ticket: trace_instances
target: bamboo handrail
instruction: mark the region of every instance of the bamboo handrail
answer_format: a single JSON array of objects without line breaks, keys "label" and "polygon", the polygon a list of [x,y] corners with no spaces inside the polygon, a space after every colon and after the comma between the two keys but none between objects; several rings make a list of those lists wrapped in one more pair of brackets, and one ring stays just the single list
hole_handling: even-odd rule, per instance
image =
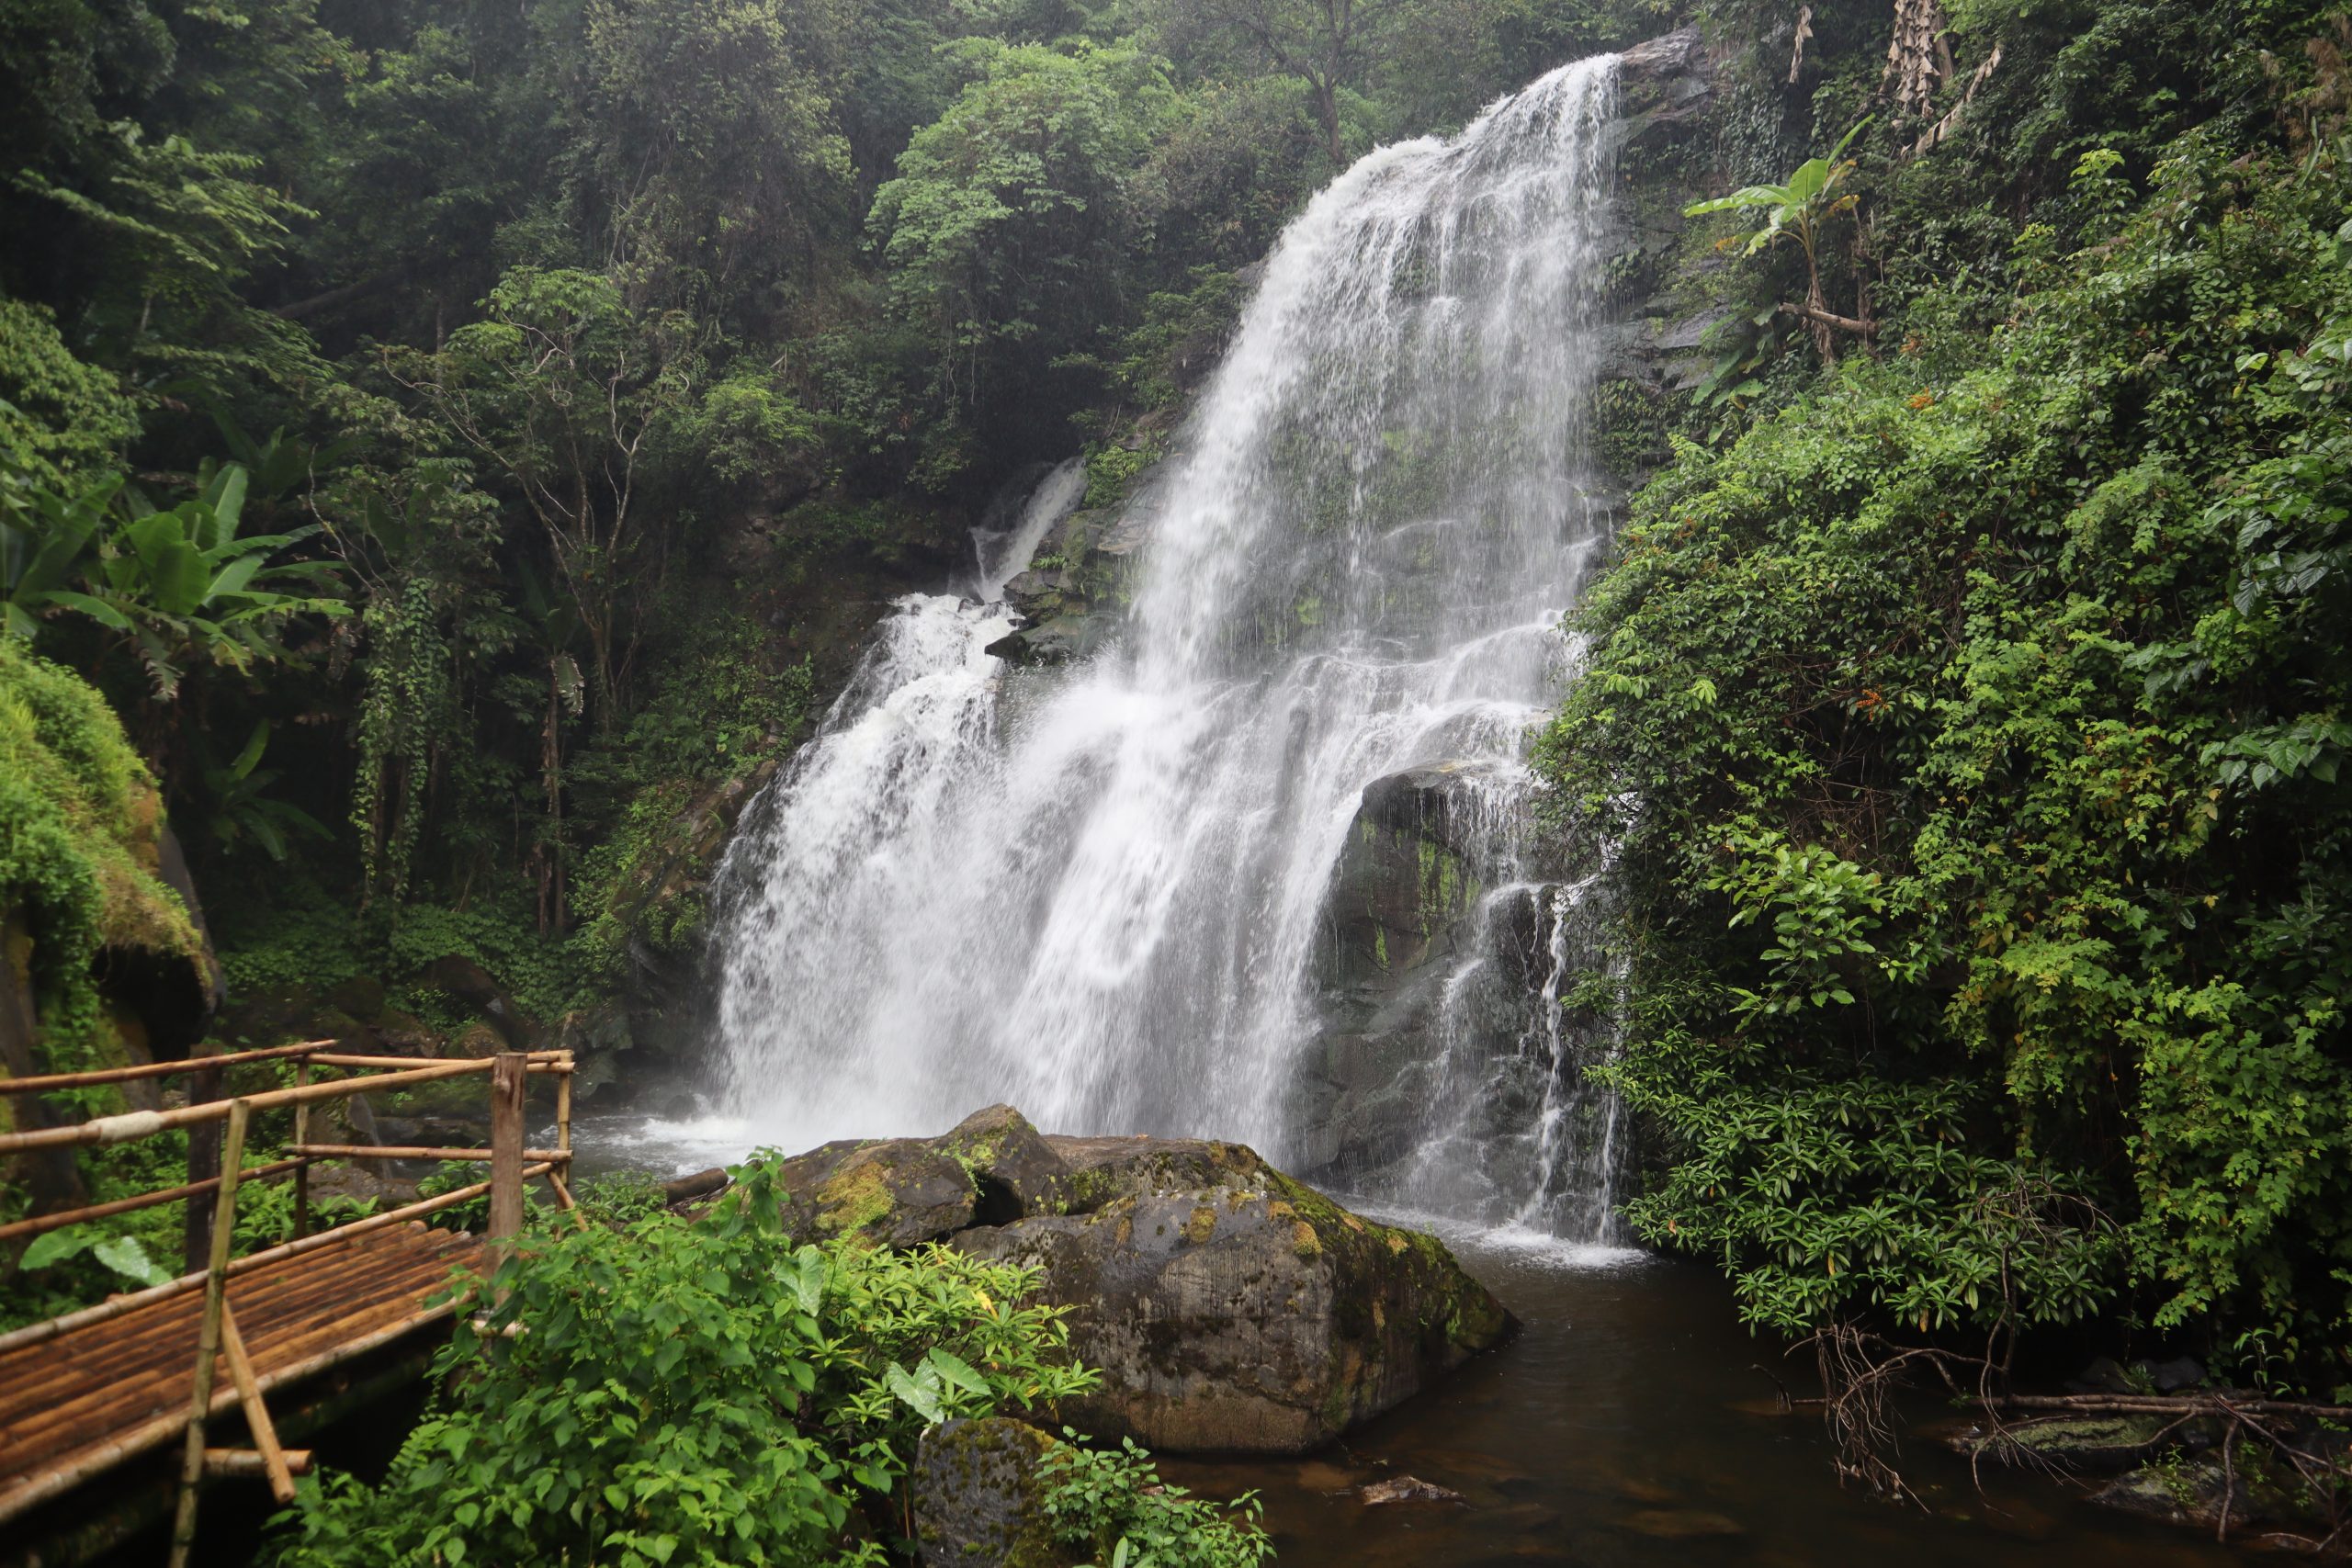
[{"label": "bamboo handrail", "polygon": [[[217,1190],[221,1179],[216,1178],[73,1210],[54,1212],[0,1226],[0,1245],[77,1224],[195,1197]],[[306,1156],[280,1160],[243,1171],[242,1180],[266,1180],[305,1168],[311,1161]]]},{"label": "bamboo handrail", "polygon": [[[493,1151],[487,1148],[454,1148],[372,1145],[361,1145],[298,1144],[288,1145],[293,1153],[318,1158],[354,1159],[437,1160],[455,1162],[486,1162],[493,1159]],[[522,1156],[526,1161],[567,1163],[574,1156],[570,1151],[560,1149],[526,1149]]]},{"label": "bamboo handrail", "polygon": [[333,1040],[314,1042],[77,1073],[55,1074],[0,1079],[0,1095],[37,1093],[214,1070],[220,1067],[262,1060],[300,1055],[336,1043]]},{"label": "bamboo handrail", "polygon": [[234,1100],[188,1106],[164,1111],[138,1111],[99,1118],[67,1126],[0,1135],[0,1156],[42,1148],[102,1145],[131,1141],[169,1130],[226,1119],[232,1104],[244,1103],[253,1112],[489,1071],[494,1057],[442,1062],[405,1071],[267,1091]]},{"label": "bamboo handrail", "polygon": [[[331,1039],[80,1072],[0,1078],[0,1095],[40,1093],[197,1073],[266,1060],[306,1057],[318,1065],[345,1067],[404,1067],[431,1058],[343,1053],[332,1050],[340,1042]],[[570,1054],[558,1048],[525,1053],[536,1071],[570,1070],[560,1060]]]},{"label": "bamboo handrail", "polygon": [[[393,1067],[412,1066],[426,1058],[322,1052],[311,1055],[310,1060],[317,1065],[350,1068]],[[571,1066],[562,1059],[570,1054],[560,1049],[522,1053],[529,1066],[529,1070],[536,1073],[568,1072]],[[495,1057],[466,1058],[488,1063]]]}]

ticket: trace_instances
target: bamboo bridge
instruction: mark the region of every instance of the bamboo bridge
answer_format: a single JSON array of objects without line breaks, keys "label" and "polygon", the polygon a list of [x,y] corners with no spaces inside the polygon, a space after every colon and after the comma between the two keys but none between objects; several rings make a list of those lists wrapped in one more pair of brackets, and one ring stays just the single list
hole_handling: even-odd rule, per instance
[{"label": "bamboo bridge", "polygon": [[[0,1537],[44,1505],[180,1441],[170,1564],[186,1568],[193,1550],[201,1490],[209,1478],[256,1477],[286,1504],[311,1455],[281,1446],[266,1399],[448,1318],[474,1295],[467,1281],[489,1279],[520,1232],[526,1181],[543,1178],[563,1211],[576,1209],[566,1179],[571,1156],[571,1053],[514,1051],[482,1058],[429,1059],[345,1054],[325,1041],[128,1067],[0,1081],[0,1095],[35,1095],[193,1074],[189,1103],[0,1134],[0,1160],[38,1151],[133,1142],[183,1127],[192,1132],[187,1184],[0,1224],[0,1247],[63,1227],[163,1203],[188,1204],[192,1270],[175,1279],[0,1336]],[[489,1077],[490,1147],[485,1149],[312,1144],[310,1111],[319,1102],[476,1075]],[[313,1232],[308,1179],[314,1163],[352,1158],[485,1162],[489,1179]],[[239,1190],[251,1182],[293,1180],[293,1240],[232,1258]],[[246,1168],[245,1145],[255,1115],[290,1108],[294,1133],[282,1158]],[[537,1074],[556,1079],[554,1147],[526,1148],[526,1085]],[[266,1061],[291,1064],[294,1085],[229,1099],[219,1096],[222,1068]],[[487,1197],[490,1220],[481,1236],[428,1227],[424,1216]],[[208,1430],[232,1410],[241,1416],[250,1448],[209,1446]],[[351,1076],[313,1081],[320,1068]]]}]

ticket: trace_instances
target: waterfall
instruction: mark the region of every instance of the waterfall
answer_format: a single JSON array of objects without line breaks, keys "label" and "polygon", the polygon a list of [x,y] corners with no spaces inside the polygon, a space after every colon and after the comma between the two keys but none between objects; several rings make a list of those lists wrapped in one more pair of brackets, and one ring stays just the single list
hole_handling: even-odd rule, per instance
[{"label": "waterfall", "polygon": [[[1615,61],[1567,65],[1495,104],[1460,134],[1376,150],[1324,190],[1282,236],[1221,367],[1127,521],[1147,537],[1132,603],[1110,645],[1073,667],[1015,671],[984,651],[1014,624],[1001,592],[1080,488],[1074,469],[1059,471],[1014,524],[983,537],[973,592],[902,599],[821,728],[750,815],[718,876],[722,1099],[761,1141],[796,1147],[828,1137],[937,1130],[980,1104],[1009,1100],[1050,1130],[1210,1134],[1252,1142],[1274,1158],[1320,1163],[1302,1089],[1329,1021],[1329,897],[1370,784],[1440,761],[1467,794],[1450,817],[1476,896],[1443,987],[1439,1048],[1413,1066],[1417,1121],[1401,1159],[1358,1161],[1371,1184],[1467,1214],[1599,1232],[1608,1208],[1590,1131],[1612,1112],[1580,1088],[1577,1057],[1607,1043],[1563,1035],[1552,995],[1583,953],[1579,898],[1528,846],[1526,742],[1567,674],[1561,621],[1605,532],[1586,431],[1607,197]],[[1463,1194],[1430,1179],[1444,1150],[1466,1148],[1484,1186]],[[1508,962],[1479,951],[1509,935],[1524,952]]]}]

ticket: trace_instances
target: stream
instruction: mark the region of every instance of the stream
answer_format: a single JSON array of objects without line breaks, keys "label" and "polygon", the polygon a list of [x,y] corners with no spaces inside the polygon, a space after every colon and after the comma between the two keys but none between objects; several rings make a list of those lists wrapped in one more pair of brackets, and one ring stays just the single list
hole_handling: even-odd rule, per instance
[{"label": "stream", "polygon": [[[1802,1396],[1812,1382],[1809,1364],[1741,1327],[1728,1285],[1706,1266],[1623,1247],[1574,1243],[1519,1224],[1482,1229],[1351,1200],[1364,1214],[1437,1232],[1521,1322],[1518,1337],[1325,1450],[1303,1459],[1158,1460],[1163,1476],[1206,1497],[1258,1492],[1282,1568],[1494,1568],[1530,1562],[1599,1568],[1838,1568],[1862,1563],[1935,1568],[2217,1568],[2243,1557],[2195,1534],[2098,1507],[2048,1477],[1987,1467],[1981,1495],[1966,1462],[1923,1435],[1942,1413],[1925,1398],[1910,1403],[1897,1467],[1934,1511],[1887,1505],[1838,1481],[1823,1427],[1813,1411],[1778,1412],[1772,1372]],[[741,1130],[720,1122],[672,1122],[612,1112],[582,1121],[583,1174],[632,1167],[665,1176],[745,1156]],[[1463,1503],[1364,1506],[1355,1488],[1406,1474],[1463,1494]]]}]

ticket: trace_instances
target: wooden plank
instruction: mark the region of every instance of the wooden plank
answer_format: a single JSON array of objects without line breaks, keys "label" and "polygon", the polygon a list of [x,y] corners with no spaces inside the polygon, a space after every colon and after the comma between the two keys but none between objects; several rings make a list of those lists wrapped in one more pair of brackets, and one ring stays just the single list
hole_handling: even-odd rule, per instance
[{"label": "wooden plank", "polygon": [[[351,1238],[468,1201],[491,1190],[486,1181],[460,1189],[241,1258],[230,1265],[232,1276],[322,1248],[348,1245]],[[187,1292],[202,1285],[204,1274],[190,1274],[159,1286],[117,1297],[99,1304],[0,1335],[0,1354],[47,1340],[93,1323],[110,1319],[155,1301]],[[542,1174],[543,1167],[525,1170],[526,1179]]]},{"label": "wooden plank", "polygon": [[[185,1297],[129,1314],[105,1335],[85,1331],[0,1359],[0,1460],[17,1442],[26,1411],[44,1418],[95,1422],[119,1392],[128,1396],[142,1367],[148,1378],[182,1387],[196,1341],[196,1315]],[[279,1354],[285,1338],[318,1320],[317,1308],[341,1305],[360,1306],[391,1291],[406,1294],[402,1310],[441,1287],[453,1265],[479,1253],[479,1241],[460,1233],[436,1233],[413,1225],[383,1240],[403,1243],[298,1262],[247,1280],[232,1281],[231,1297],[254,1334],[264,1372]],[[60,1406],[51,1392],[79,1382],[85,1392],[69,1405]],[[22,1371],[28,1364],[40,1369],[28,1377]]]},{"label": "wooden plank", "polygon": [[[40,1425],[27,1433],[17,1421],[0,1440],[0,1521],[186,1429],[189,1420],[187,1355],[197,1303],[184,1299],[154,1305],[107,1335],[85,1332],[40,1354],[63,1354],[81,1342],[106,1342],[126,1332],[145,1338],[150,1357],[141,1377],[110,1382],[64,1404],[22,1414]],[[448,1263],[480,1248],[474,1237],[411,1226],[402,1246],[382,1249],[367,1272],[348,1267],[361,1258],[339,1255],[288,1266],[286,1274],[337,1273],[353,1312],[309,1322],[247,1320],[243,1325],[257,1388],[263,1392],[361,1353],[448,1314],[453,1303],[420,1306],[446,1277]],[[240,1400],[238,1391],[215,1389],[209,1413],[220,1414]],[[0,1400],[17,1403],[17,1390],[0,1378]],[[177,1395],[153,1384],[175,1384]]]},{"label": "wooden plank", "polygon": [[[0,1484],[0,1524],[90,1479],[165,1443],[186,1425],[187,1416],[182,1410],[159,1415],[87,1445],[68,1463],[58,1464],[12,1487]],[[445,1303],[401,1317],[288,1366],[260,1372],[259,1379],[264,1393],[363,1355],[449,1315],[454,1303]],[[234,1398],[231,1391],[222,1388],[214,1394],[213,1414],[225,1413]]]},{"label": "wooden plank", "polygon": [[[168,1321],[169,1303],[153,1303],[117,1320],[122,1325],[107,1335],[74,1334],[0,1354],[0,1407],[26,1404],[48,1368],[84,1367],[111,1375],[116,1364],[136,1360],[143,1324]],[[250,1325],[264,1316],[305,1307],[311,1295],[342,1289],[344,1258],[325,1258],[311,1268],[285,1264],[247,1276],[232,1276],[231,1296]],[[404,1226],[353,1241],[343,1252],[363,1274],[380,1269],[396,1258],[413,1255],[414,1247],[402,1246]],[[192,1331],[186,1349],[192,1355]],[[455,1240],[471,1240],[451,1233]]]}]

